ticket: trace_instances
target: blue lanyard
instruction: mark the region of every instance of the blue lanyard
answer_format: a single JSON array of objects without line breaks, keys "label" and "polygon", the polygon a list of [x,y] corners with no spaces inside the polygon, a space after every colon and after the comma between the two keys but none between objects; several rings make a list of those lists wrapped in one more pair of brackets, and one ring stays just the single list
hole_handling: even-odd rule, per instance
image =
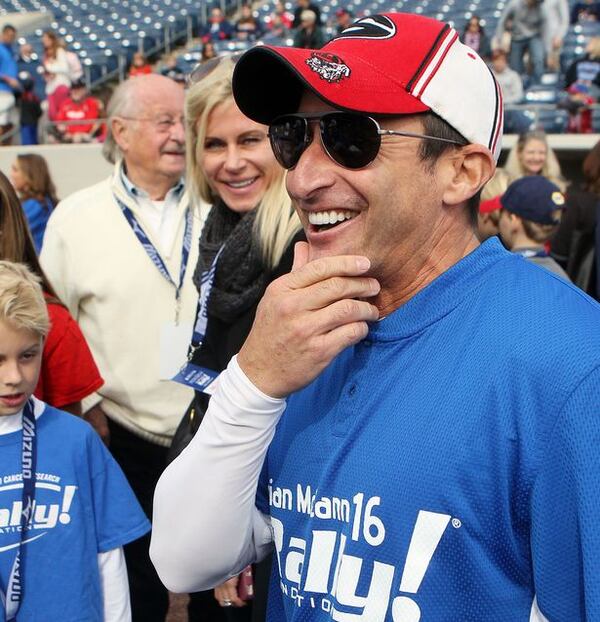
[{"label": "blue lanyard", "polygon": [[29,399],[24,408],[22,418],[22,451],[21,455],[23,488],[22,495],[22,505],[20,521],[20,544],[8,580],[6,595],[0,588],[0,597],[5,610],[6,622],[14,622],[22,601],[24,585],[24,565],[23,544],[26,534],[26,528],[32,517],[35,494],[35,480],[37,451],[36,422],[32,403]]},{"label": "blue lanyard", "polygon": [[193,352],[200,347],[206,333],[208,309],[208,303],[214,282],[217,264],[219,258],[224,246],[221,246],[209,269],[202,272],[201,279],[201,289],[197,307],[196,318],[192,337],[191,348],[188,358],[190,359]]},{"label": "blue lanyard", "polygon": [[204,271],[201,276],[201,286],[196,315],[196,320],[186,363],[172,379],[194,389],[195,391],[206,392],[219,374],[213,370],[195,365],[191,362],[195,353],[202,344],[206,333],[208,309],[208,303],[214,282],[218,259],[223,249],[223,245],[215,257],[209,269]]},{"label": "blue lanyard", "polygon": [[193,223],[192,210],[188,207],[186,211],[186,220],[182,247],[180,271],[179,286],[174,282],[166,266],[159,253],[141,226],[130,208],[122,202],[116,194],[114,194],[115,199],[131,228],[152,262],[164,278],[175,287],[177,308],[176,317],[176,324],[178,321],[180,298],[190,253]]}]

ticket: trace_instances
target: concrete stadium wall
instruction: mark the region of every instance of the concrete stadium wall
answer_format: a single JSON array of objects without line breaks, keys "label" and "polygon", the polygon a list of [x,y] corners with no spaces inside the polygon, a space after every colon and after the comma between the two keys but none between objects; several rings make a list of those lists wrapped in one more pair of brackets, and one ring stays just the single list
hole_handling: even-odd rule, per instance
[{"label": "concrete stadium wall", "polygon": [[8,146],[0,148],[0,169],[4,174],[9,175],[11,165],[18,154],[29,153],[36,153],[44,157],[48,164],[52,178],[56,185],[59,198],[64,198],[76,191],[98,182],[107,177],[112,172],[112,166],[102,157],[100,144],[91,145],[48,145],[26,146]]}]

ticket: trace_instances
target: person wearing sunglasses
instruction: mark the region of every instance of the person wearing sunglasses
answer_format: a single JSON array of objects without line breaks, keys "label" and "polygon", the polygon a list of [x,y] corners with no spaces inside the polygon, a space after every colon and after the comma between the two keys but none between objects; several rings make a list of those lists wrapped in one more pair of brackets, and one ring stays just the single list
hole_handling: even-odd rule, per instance
[{"label": "person wearing sunglasses", "polygon": [[[201,299],[197,317],[206,317],[204,336],[192,339],[189,364],[219,374],[242,346],[252,325],[258,303],[269,283],[292,268],[294,241],[305,238],[285,187],[285,171],[276,160],[270,147],[267,127],[244,116],[233,100],[231,79],[237,56],[221,56],[211,67],[204,64],[191,74],[186,100],[187,185],[192,197],[212,206],[199,241],[199,257],[193,277]],[[191,593],[188,609],[189,621],[263,622],[270,566],[268,562],[254,568],[254,599],[245,600],[240,593],[245,580],[236,576],[209,592]],[[208,405],[210,388],[194,385],[195,396],[181,424],[189,429],[192,416],[194,426],[198,425]]]},{"label": "person wearing sunglasses", "polygon": [[[278,571],[271,582],[269,621],[347,620],[410,622],[590,620],[600,612],[599,454],[600,340],[600,307],[573,286],[504,249],[497,238],[477,241],[477,194],[494,172],[502,131],[502,95],[488,67],[447,24],[417,15],[392,13],[361,18],[318,51],[264,46],[250,50],[237,62],[233,80],[234,97],[244,115],[267,125],[276,157],[288,171],[286,184],[307,234],[307,243],[297,244],[293,269],[268,287],[246,342],[221,375],[200,430],[189,447],[166,471],[157,484],[151,554],[160,576],[174,590],[211,586],[254,559],[273,553]],[[184,482],[203,481],[194,494],[186,494]]]}]

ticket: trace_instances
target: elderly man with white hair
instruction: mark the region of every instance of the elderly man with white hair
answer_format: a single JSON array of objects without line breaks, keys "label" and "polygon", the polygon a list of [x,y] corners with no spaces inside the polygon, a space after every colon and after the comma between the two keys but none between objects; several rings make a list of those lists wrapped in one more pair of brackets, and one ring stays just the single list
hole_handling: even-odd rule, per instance
[{"label": "elderly man with white hair", "polygon": [[[194,393],[187,387],[168,381],[186,357],[198,297],[192,279],[202,221],[188,201],[182,177],[185,167],[183,91],[173,80],[156,74],[132,78],[117,87],[108,109],[109,134],[105,146],[105,156],[116,164],[111,177],[72,195],[58,205],[47,226],[42,263],[57,292],[80,325],[105,380],[103,388],[84,404],[85,417],[94,425],[121,466],[147,515],[151,516],[152,495],[156,481],[164,467],[172,436]],[[152,568],[148,555],[149,538],[143,538],[125,547],[131,589],[133,619],[148,622],[164,620],[168,606],[168,595]]]}]

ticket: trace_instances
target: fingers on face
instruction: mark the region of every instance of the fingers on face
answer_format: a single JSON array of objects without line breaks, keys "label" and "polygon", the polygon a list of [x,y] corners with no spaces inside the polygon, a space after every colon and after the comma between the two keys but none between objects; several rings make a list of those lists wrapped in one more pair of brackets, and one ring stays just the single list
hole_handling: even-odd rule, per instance
[{"label": "fingers on face", "polygon": [[351,277],[335,276],[319,282],[305,289],[303,293],[304,299],[311,309],[317,309],[325,307],[337,301],[359,298],[369,298],[374,296],[381,290],[377,280],[369,277]]},{"label": "fingers on face", "polygon": [[370,262],[366,257],[356,256],[334,256],[330,257],[323,257],[307,263],[300,268],[290,274],[288,280],[288,286],[292,289],[301,289],[336,276],[359,276],[365,274],[370,267]]}]

